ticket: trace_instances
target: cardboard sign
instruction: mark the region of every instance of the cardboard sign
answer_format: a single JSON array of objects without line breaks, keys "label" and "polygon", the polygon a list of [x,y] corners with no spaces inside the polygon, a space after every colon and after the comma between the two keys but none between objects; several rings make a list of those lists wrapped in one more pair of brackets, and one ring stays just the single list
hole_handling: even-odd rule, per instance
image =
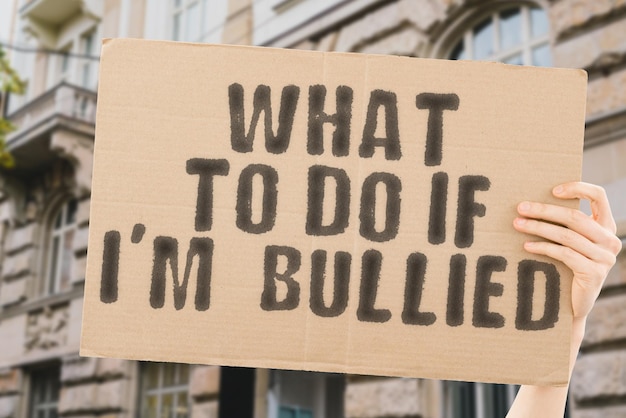
[{"label": "cardboard sign", "polygon": [[101,62],[89,245],[81,355],[197,363],[468,380],[561,385],[568,381],[571,272],[559,263],[524,252],[521,245],[529,238],[512,229],[517,204],[523,200],[553,202],[551,187],[580,178],[586,83],[585,72],[484,63],[129,40],[106,40]]}]

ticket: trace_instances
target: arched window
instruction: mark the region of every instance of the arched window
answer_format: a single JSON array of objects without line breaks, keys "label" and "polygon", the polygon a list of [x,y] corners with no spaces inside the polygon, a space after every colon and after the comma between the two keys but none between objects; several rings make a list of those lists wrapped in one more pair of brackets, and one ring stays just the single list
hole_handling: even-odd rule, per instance
[{"label": "arched window", "polygon": [[51,219],[48,247],[45,294],[53,294],[69,290],[71,286],[71,271],[74,259],[73,247],[73,243],[76,226],[76,220],[77,202],[74,198],[64,203]]},{"label": "arched window", "polygon": [[479,20],[477,24],[467,30],[454,45],[449,54],[450,59],[499,61],[510,64],[542,66],[551,66],[552,62],[550,49],[549,26],[548,16],[542,8],[522,5],[497,10]]}]

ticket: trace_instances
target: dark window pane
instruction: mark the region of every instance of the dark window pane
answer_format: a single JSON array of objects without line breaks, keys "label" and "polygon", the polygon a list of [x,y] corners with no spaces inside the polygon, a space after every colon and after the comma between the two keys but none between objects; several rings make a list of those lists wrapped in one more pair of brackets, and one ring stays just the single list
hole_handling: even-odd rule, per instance
[{"label": "dark window pane", "polygon": [[490,386],[494,387],[493,388],[493,404],[494,416],[499,417],[504,417],[508,411],[507,390],[507,386],[500,384],[495,384]]},{"label": "dark window pane", "polygon": [[519,9],[510,9],[500,13],[500,50],[506,50],[522,43],[522,37],[521,14]]},{"label": "dark window pane", "polygon": [[48,293],[53,294],[56,290],[56,282],[57,276],[56,278],[57,261],[59,257],[59,242],[60,238],[57,236],[53,238],[52,246],[52,250],[50,254],[49,279]]},{"label": "dark window pane", "polygon": [[489,18],[475,27],[473,34],[473,59],[479,60],[484,59],[494,54],[494,50],[493,46],[494,42],[493,29],[493,22],[491,18]]},{"label": "dark window pane", "polygon": [[450,56],[450,59],[455,60],[459,60],[466,59],[465,54],[465,50],[463,41],[460,41],[455,47],[452,52]]},{"label": "dark window pane", "polygon": [[143,366],[143,382],[142,382],[144,390],[149,390],[158,387],[159,371],[159,363],[144,363]]},{"label": "dark window pane", "polygon": [[59,398],[60,382],[60,372],[58,367],[53,367],[32,372],[30,378],[31,382],[30,387],[29,411],[28,416],[31,418],[42,418],[57,417],[57,403]]},{"label": "dark window pane", "polygon": [[63,213],[62,209],[57,215],[54,224],[54,229],[58,229],[61,227],[63,218]]},{"label": "dark window pane", "polygon": [[50,388],[47,395],[48,395],[47,400],[49,402],[56,402],[59,400],[60,392],[60,380],[58,377],[54,376],[53,377],[49,379],[49,386]]},{"label": "dark window pane", "polygon": [[279,412],[279,418],[296,418],[296,411],[292,408],[281,406]]},{"label": "dark window pane", "polygon": [[474,382],[449,382],[452,402],[452,418],[476,418],[475,409],[476,404]]},{"label": "dark window pane", "polygon": [[76,221],[76,215],[78,203],[77,200],[73,199],[68,202],[67,207],[66,220],[65,225],[72,224]]},{"label": "dark window pane", "polygon": [[164,387],[173,386],[176,382],[175,378],[176,368],[177,365],[174,363],[164,363],[162,364],[163,370],[163,380],[162,387]]},{"label": "dark window pane", "polygon": [[188,364],[179,364],[179,370],[177,383],[181,385],[187,385],[189,381],[189,368],[190,368]]},{"label": "dark window pane", "polygon": [[547,34],[549,30],[549,23],[548,18],[546,14],[543,9],[535,8],[530,10],[531,28],[531,34],[533,38],[541,36]]}]

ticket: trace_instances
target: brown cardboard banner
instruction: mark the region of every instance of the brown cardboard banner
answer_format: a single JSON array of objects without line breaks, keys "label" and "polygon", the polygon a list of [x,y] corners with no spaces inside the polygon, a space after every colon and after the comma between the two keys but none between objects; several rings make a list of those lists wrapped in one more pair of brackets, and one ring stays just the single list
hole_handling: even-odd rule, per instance
[{"label": "brown cardboard banner", "polygon": [[587,75],[583,71],[510,66],[501,64],[131,40],[105,40],[101,63],[87,271],[81,354],[136,359],[513,383],[564,385],[568,379],[571,272],[558,262],[523,252],[525,236],[512,229],[517,204],[525,199],[556,203],[550,192],[556,184],[580,179]]}]

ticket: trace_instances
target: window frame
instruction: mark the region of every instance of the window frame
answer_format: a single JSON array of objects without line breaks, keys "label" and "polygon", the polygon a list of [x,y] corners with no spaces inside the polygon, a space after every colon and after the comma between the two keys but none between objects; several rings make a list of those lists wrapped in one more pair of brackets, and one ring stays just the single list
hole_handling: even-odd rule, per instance
[{"label": "window frame", "polygon": [[294,413],[294,418],[301,418],[307,416],[314,418],[313,411],[312,409],[302,407],[297,405],[280,404],[278,411],[278,418],[279,418],[284,410],[287,410]]},{"label": "window frame", "polygon": [[[544,1],[528,1],[520,0],[518,1],[492,1],[479,8],[473,7],[466,10],[464,14],[455,17],[454,21],[447,25],[443,26],[443,32],[436,37],[441,41],[436,43],[430,51],[433,58],[450,59],[458,44],[462,41],[466,53],[462,60],[472,60],[473,54],[471,50],[474,29],[484,21],[488,19],[493,28],[492,38],[495,45],[499,45],[500,39],[499,14],[504,11],[514,9],[520,9],[521,21],[522,41],[506,50],[499,50],[495,48],[496,52],[480,60],[487,61],[503,62],[507,58],[512,58],[518,54],[522,54],[522,65],[531,65],[532,59],[532,52],[534,48],[546,45],[549,49],[551,59],[553,48],[553,35],[550,27],[549,14]],[[540,36],[532,37],[532,26],[530,14],[532,9],[537,9],[542,11],[548,19],[548,30]]]},{"label": "window frame", "polygon": [[77,79],[79,85],[86,89],[93,89],[95,81],[94,66],[92,61],[89,57],[94,55],[97,39],[97,34],[96,29],[92,29],[92,30],[85,32],[80,36],[79,43],[79,48],[80,54],[85,56],[85,58],[81,58],[80,69]]},{"label": "window frame", "polygon": [[[209,4],[209,0],[168,0],[169,8],[168,18],[169,24],[169,38],[175,41],[188,42],[202,42],[207,35],[207,19]],[[189,27],[194,26],[189,24],[191,10],[194,5],[198,5],[199,20],[200,22],[199,33],[197,37],[192,38],[188,32]],[[177,15],[180,17],[177,30],[174,22]]]},{"label": "window frame", "polygon": [[[173,403],[173,411],[168,418],[178,418],[174,411],[178,408],[178,395],[185,392],[187,404],[187,413],[186,418],[191,417],[191,406],[190,387],[191,365],[184,363],[143,362],[139,364],[139,380],[138,407],[137,416],[142,418],[146,417],[144,409],[147,402],[147,398],[153,396],[157,399],[157,412],[156,416],[162,417],[162,406],[163,396],[172,395]],[[181,367],[187,367],[187,382],[167,386],[163,386],[164,368],[169,365],[175,366],[175,383],[180,379]],[[149,367],[157,367],[157,386],[149,389],[145,387],[145,376]]]},{"label": "window frame", "polygon": [[[51,213],[48,219],[45,250],[45,268],[43,269],[44,279],[44,285],[41,294],[47,296],[62,293],[71,290],[72,272],[75,256],[72,242],[68,250],[70,254],[69,259],[69,274],[67,286],[61,287],[62,267],[64,263],[66,233],[73,230],[72,241],[74,240],[78,229],[76,217],[79,202],[75,197],[70,197],[63,200]],[[74,207],[72,221],[68,223],[68,212],[73,204]],[[54,242],[57,237],[59,241],[56,254]],[[56,222],[60,217],[61,225],[57,228]]]},{"label": "window frame", "polygon": [[[60,378],[61,374],[60,369],[60,365],[54,365],[35,369],[29,372],[28,387],[28,391],[27,414],[28,418],[37,418],[40,411],[44,411],[44,418],[49,418],[58,416],[58,406],[60,398],[61,385]],[[43,398],[48,398],[51,391],[56,391],[52,397],[54,399],[46,399],[42,402],[35,404],[35,398],[37,391],[43,386],[45,392]],[[42,378],[45,379],[43,385],[40,385]]]}]

